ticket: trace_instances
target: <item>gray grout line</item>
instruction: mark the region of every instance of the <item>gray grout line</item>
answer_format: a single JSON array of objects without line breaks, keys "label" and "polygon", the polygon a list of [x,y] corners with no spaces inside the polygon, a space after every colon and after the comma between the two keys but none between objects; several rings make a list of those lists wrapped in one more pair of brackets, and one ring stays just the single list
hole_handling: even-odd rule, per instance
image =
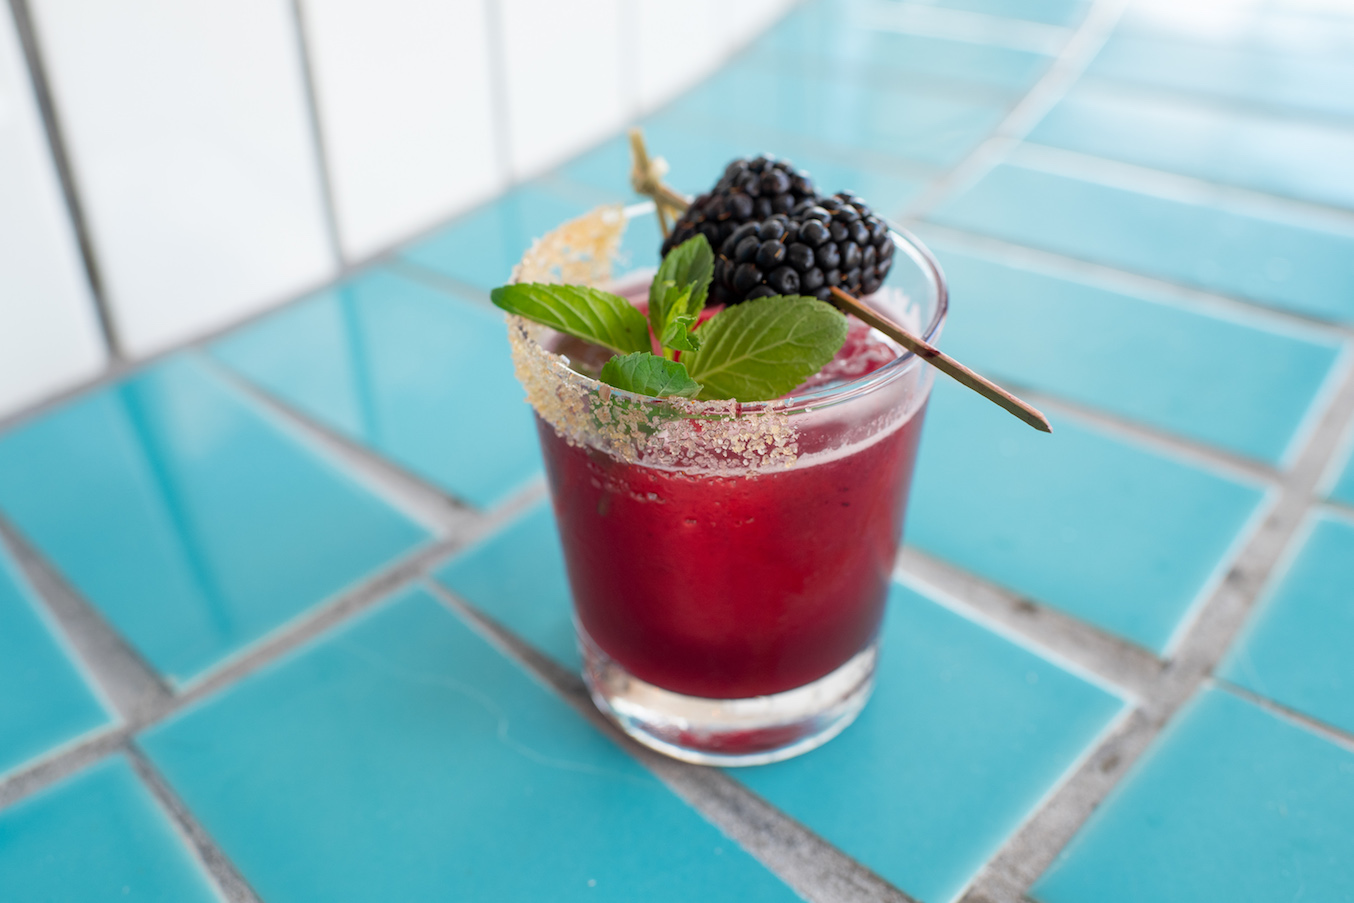
[{"label": "gray grout line", "polygon": [[429,580],[426,587],[446,606],[578,712],[587,721],[634,757],[679,797],[811,903],[916,903],[915,900],[854,860],[720,770],[676,761],[642,746],[624,734],[594,706],[579,675],[563,667],[434,580]]},{"label": "gray grout line", "polygon": [[306,118],[310,130],[320,192],[326,234],[335,262],[341,270],[348,262],[343,243],[335,193],[336,188],[323,123],[306,18],[302,0],[291,0],[290,4],[295,34],[295,46],[299,63],[306,108]]},{"label": "gray grout line", "polygon": [[490,301],[490,292],[472,284],[460,280],[419,263],[401,257],[397,257],[388,262],[386,267],[406,277],[442,291],[447,292],[494,310]]},{"label": "gray grout line", "polygon": [[1216,685],[1279,718],[1320,736],[1324,739],[1350,752],[1354,752],[1354,733],[1348,732],[1287,706],[1274,701],[1229,681],[1216,680]]},{"label": "gray grout line", "polygon": [[124,750],[133,768],[218,888],[227,903],[263,903],[253,890],[243,876],[191,813],[148,759],[134,743],[128,742]]},{"label": "gray grout line", "polygon": [[123,749],[132,730],[124,724],[85,738],[78,742],[30,763],[0,779],[0,811],[24,799]]},{"label": "gray grout line", "polygon": [[135,725],[163,710],[169,703],[172,694],[168,687],[142,658],[66,580],[5,518],[0,517],[0,541],[10,549],[20,569],[102,691],[122,719],[127,723]]},{"label": "gray grout line", "polygon": [[999,586],[910,546],[905,546],[900,554],[895,571],[905,582],[936,590],[948,601],[955,601],[957,608],[989,621],[1028,640],[1042,650],[1141,698],[1147,698],[1166,664],[1148,651],[1070,615]]},{"label": "gray grout line", "polygon": [[1210,313],[1225,312],[1251,318],[1258,317],[1312,334],[1327,333],[1332,339],[1354,339],[1354,325],[1337,323],[1299,312],[1232,295],[1225,295],[1170,282],[1159,278],[1090,261],[927,220],[912,219],[902,223],[912,230],[937,235],[941,242],[957,245],[964,251],[982,254],[1009,265],[1023,266],[1061,278],[1077,279],[1096,284],[1108,290],[1169,300],[1189,309]]},{"label": "gray grout line", "polygon": [[69,220],[81,259],[100,331],[111,361],[117,361],[125,356],[116,322],[111,310],[89,223],[60,120],[28,0],[9,0],[12,16],[47,141],[50,156],[64,200]]},{"label": "gray grout line", "polygon": [[1312,494],[1345,429],[1354,418],[1354,372],[1347,372],[1340,388],[1330,400],[1297,461],[1285,477],[1279,499],[1234,560],[1233,565],[1208,598],[1146,698],[1144,708],[1135,714],[1122,732],[1102,746],[989,863],[962,903],[1019,900],[1047,867],[1121,775],[1153,741],[1170,718],[1204,684],[1242,626],[1284,552],[1300,528],[1312,506]]},{"label": "gray grout line", "polygon": [[906,207],[900,218],[907,220],[919,218],[937,206],[944,198],[975,181],[1008,155],[1043,116],[1074,84],[1107,39],[1128,4],[1128,0],[1096,0],[1086,17],[1045,74],[994,130],[991,136],[944,176],[933,183]]}]

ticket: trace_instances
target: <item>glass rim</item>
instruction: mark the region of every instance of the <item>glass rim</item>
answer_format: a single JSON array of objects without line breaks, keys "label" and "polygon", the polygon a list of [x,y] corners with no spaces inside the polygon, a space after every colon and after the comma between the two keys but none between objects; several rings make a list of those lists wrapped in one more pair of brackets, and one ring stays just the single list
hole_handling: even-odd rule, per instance
[{"label": "glass rim", "polygon": [[[520,322],[524,335],[548,360],[550,368],[562,379],[582,385],[592,392],[642,405],[678,408],[678,416],[687,417],[707,415],[721,419],[730,416],[731,405],[735,417],[770,413],[787,414],[809,411],[842,403],[871,392],[905,375],[924,362],[916,353],[909,350],[871,372],[844,383],[793,396],[761,401],[740,402],[730,399],[703,400],[642,395],[613,387],[571,368],[555,353],[547,350],[525,320]],[[935,308],[919,338],[931,344],[944,323],[948,310],[948,287],[942,269],[931,251],[907,229],[889,222],[890,235],[896,245],[925,276],[935,295]]]}]

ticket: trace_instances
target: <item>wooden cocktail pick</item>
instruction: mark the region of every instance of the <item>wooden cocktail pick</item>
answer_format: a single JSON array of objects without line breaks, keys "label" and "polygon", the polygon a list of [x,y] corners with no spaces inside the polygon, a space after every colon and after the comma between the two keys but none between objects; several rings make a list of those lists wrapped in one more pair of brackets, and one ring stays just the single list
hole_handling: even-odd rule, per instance
[{"label": "wooden cocktail pick", "polygon": [[651,198],[654,202],[661,230],[665,238],[670,234],[668,216],[675,221],[690,204],[686,198],[663,183],[662,178],[666,171],[666,163],[660,158],[654,158],[649,155],[640,128],[632,128],[629,132],[633,162],[631,177],[632,188],[639,194]]},{"label": "wooden cocktail pick", "polygon": [[837,287],[831,289],[832,303],[845,313],[850,314],[883,333],[942,372],[997,404],[1034,428],[1049,433],[1053,432],[1048,419],[1037,409],[949,356]]}]

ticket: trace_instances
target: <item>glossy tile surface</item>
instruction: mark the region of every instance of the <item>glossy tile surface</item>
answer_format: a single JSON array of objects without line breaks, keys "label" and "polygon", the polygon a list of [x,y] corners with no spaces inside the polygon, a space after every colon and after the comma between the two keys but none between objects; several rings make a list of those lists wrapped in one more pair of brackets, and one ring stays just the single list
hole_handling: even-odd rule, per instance
[{"label": "glossy tile surface", "polygon": [[1275,465],[1283,459],[1340,353],[1340,342],[1313,330],[1297,330],[1272,320],[1196,310],[1161,298],[1113,291],[1101,285],[995,260],[924,235],[944,266],[954,302],[942,343],[948,352],[983,373]]},{"label": "glossy tile surface", "polygon": [[974,393],[938,379],[929,409],[910,502],[905,539],[923,550],[1154,651],[1163,651],[1263,501],[1263,490],[1094,431],[1067,417],[1053,417],[1054,434],[1038,433]]},{"label": "glossy tile surface", "polygon": [[1082,83],[1060,102],[1027,137],[1030,141],[1255,190],[1354,210],[1354,169],[1347,164],[1354,156],[1354,128],[1275,115],[1230,110],[1208,103],[1124,90],[1103,82]]},{"label": "glossy tile surface", "polygon": [[[773,132],[822,140],[832,144],[938,166],[953,165],[986,137],[1005,115],[1007,104],[1001,101],[945,95],[901,84],[884,87],[873,83],[838,80],[826,72],[815,74],[809,65],[800,70],[780,71],[754,63],[731,65],[668,107],[670,114],[744,127],[755,126]],[[745,101],[755,96],[756,104]]]},{"label": "glossy tile surface", "polygon": [[1006,163],[997,167],[971,188],[941,206],[930,218],[941,223],[1195,287],[1246,298],[1267,305],[1333,321],[1354,323],[1354,227],[1341,230],[1264,218],[1216,206],[1188,203]]},{"label": "glossy tile surface", "polygon": [[39,613],[39,603],[4,549],[0,547],[0,776],[24,763],[111,721],[110,714],[106,711],[48,620]]},{"label": "glossy tile surface", "polygon": [[427,533],[362,488],[227,385],[200,360],[181,355],[154,366],[119,385],[90,394],[0,438],[0,507],[106,618],[161,673],[174,680],[189,679],[414,547]]},{"label": "glossy tile surface", "polygon": [[1338,476],[1329,493],[1330,498],[1349,506],[1354,507],[1354,446],[1350,446],[1346,453],[1346,457],[1343,463],[1343,470]]},{"label": "glossy tile surface", "polygon": [[263,899],[305,903],[386,899],[551,900],[795,900],[794,894],[679,800],[636,762],[421,590],[413,590],[154,731],[144,741],[152,758]]},{"label": "glossy tile surface", "polygon": [[1236,903],[1240,901],[1300,900],[1339,903],[1349,900],[1354,881],[1354,754],[1222,690],[1206,690],[1186,708],[1073,840],[1048,873],[1036,884],[1032,895],[1042,903]]},{"label": "glossy tile surface", "polygon": [[216,903],[220,900],[198,862],[183,845],[173,826],[122,756],[102,761],[0,813],[0,899],[26,903],[67,903],[71,901],[144,901],[148,903]]},{"label": "glossy tile surface", "polygon": [[1346,515],[1319,515],[1310,522],[1296,558],[1271,588],[1217,673],[1221,678],[1354,735],[1354,601],[1354,519]]},{"label": "glossy tile surface", "polygon": [[891,14],[898,15],[889,4],[844,1],[806,4],[776,25],[750,51],[751,58],[790,70],[814,60],[838,77],[850,76],[889,85],[926,85],[941,89],[963,86],[982,90],[1019,92],[1033,83],[1047,67],[1050,58],[1044,54],[1013,48],[888,30]]},{"label": "glossy tile surface", "polygon": [[735,773],[753,790],[890,881],[926,903],[954,900],[980,867],[1120,711],[1122,700],[910,590],[895,586],[884,630],[877,688],[864,713],[839,737],[810,755],[792,761]]},{"label": "glossy tile surface", "polygon": [[[1276,52],[1226,42],[1212,43],[1122,29],[1111,37],[1087,69],[1091,75],[1233,101],[1242,101],[1263,108],[1285,109],[1325,117],[1354,119],[1354,61],[1345,53],[1319,54],[1302,47]],[[1248,29],[1248,37],[1264,34],[1263,29]]]},{"label": "glossy tile surface", "polygon": [[1063,26],[1075,26],[1089,11],[1091,4],[1082,0],[925,0],[918,5],[932,5],[950,9]]},{"label": "glossy tile surface", "polygon": [[571,616],[572,604],[558,532],[549,500],[539,503],[519,519],[453,558],[434,575],[436,579],[464,600],[573,671],[582,667]]},{"label": "glossy tile surface", "polygon": [[492,507],[535,479],[540,471],[539,453],[530,410],[512,370],[505,325],[497,309],[449,294],[385,269],[376,269],[306,300],[214,344],[213,356],[309,417],[395,461],[456,496],[480,508]]}]

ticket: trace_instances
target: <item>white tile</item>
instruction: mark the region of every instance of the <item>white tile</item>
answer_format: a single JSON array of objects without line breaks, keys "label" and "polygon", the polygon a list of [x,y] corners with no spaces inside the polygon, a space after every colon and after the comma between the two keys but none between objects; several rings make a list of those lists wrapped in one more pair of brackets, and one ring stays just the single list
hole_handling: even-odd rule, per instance
[{"label": "white tile", "polygon": [[341,233],[347,254],[362,258],[497,192],[503,185],[496,156],[490,75],[489,37],[484,0],[304,0],[306,28]]},{"label": "white tile", "polygon": [[636,99],[641,112],[648,113],[663,105],[716,69],[725,59],[732,46],[722,24],[722,10],[729,5],[718,0],[626,0],[631,5],[628,13],[631,32],[626,35],[628,45],[627,64],[634,66]]},{"label": "white tile", "polygon": [[0,11],[0,415],[6,414],[96,374],[105,362],[105,353],[83,268],[28,77],[21,49],[7,9]]},{"label": "white tile", "polygon": [[633,88],[622,80],[621,0],[501,0],[499,5],[508,105],[508,127],[513,175],[519,179],[535,175],[616,131],[632,113]]},{"label": "white tile", "polygon": [[146,353],[222,325],[332,275],[335,265],[324,227],[322,194],[307,112],[295,25],[287,0],[30,0],[108,294],[125,345],[135,354]]}]

